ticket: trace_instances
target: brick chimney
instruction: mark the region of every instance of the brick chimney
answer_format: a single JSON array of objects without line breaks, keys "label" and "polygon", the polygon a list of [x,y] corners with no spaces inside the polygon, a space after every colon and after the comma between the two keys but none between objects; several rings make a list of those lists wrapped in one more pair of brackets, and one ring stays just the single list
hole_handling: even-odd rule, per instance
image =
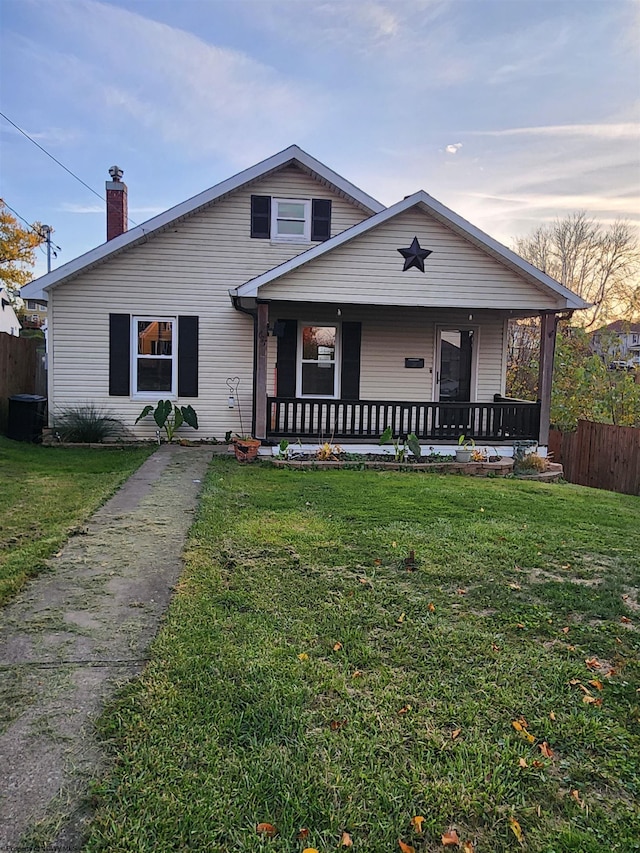
[{"label": "brick chimney", "polygon": [[113,166],[108,170],[112,180],[106,182],[106,207],[107,229],[107,242],[127,231],[128,213],[127,186],[122,182],[123,170],[117,166]]}]

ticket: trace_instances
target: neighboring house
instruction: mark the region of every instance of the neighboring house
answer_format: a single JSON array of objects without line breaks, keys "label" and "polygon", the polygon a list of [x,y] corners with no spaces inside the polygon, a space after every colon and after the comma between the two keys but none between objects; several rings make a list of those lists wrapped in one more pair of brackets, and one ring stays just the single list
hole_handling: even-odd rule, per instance
[{"label": "neighboring house", "polygon": [[0,331],[15,336],[19,336],[21,325],[14,309],[10,301],[6,289],[0,288]]},{"label": "neighboring house", "polygon": [[[388,424],[398,433],[416,432],[423,443],[453,442],[461,433],[491,444],[525,438],[546,445],[556,319],[560,312],[587,307],[580,298],[420,190],[388,209],[296,146],[287,149],[129,231],[125,231],[127,189],[116,166],[107,185],[107,242],[23,288],[25,299],[49,298],[49,411],[90,401],[110,409],[131,427],[144,404],[164,397],[195,406],[203,437],[222,437],[227,430],[240,431],[237,407],[241,404],[245,430],[264,440],[294,439],[374,442]],[[508,319],[541,315],[541,399],[537,404],[504,400]],[[134,430],[141,436],[153,436],[153,422],[141,422]],[[239,379],[238,396],[231,400],[227,380]]]},{"label": "neighboring house", "polygon": [[597,330],[592,337],[592,349],[606,359],[611,366],[621,368],[629,368],[640,367],[640,323],[633,323],[623,320],[617,320]]},{"label": "neighboring house", "polygon": [[25,326],[31,328],[41,328],[46,324],[47,318],[47,307],[46,303],[27,298],[24,302],[24,318]]}]

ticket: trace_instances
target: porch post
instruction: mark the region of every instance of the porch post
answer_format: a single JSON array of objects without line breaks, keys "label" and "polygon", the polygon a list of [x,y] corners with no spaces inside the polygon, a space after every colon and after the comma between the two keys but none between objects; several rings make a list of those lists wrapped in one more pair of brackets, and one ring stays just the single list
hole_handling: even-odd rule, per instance
[{"label": "porch post", "polygon": [[553,313],[542,313],[541,317],[540,338],[540,352],[538,386],[538,393],[540,404],[540,413],[539,444],[547,447],[549,438],[551,394],[556,336],[558,317]]},{"label": "porch post", "polygon": [[255,437],[262,440],[266,439],[267,417],[267,355],[269,312],[269,303],[257,303],[257,326],[256,343],[257,351],[254,389],[255,411]]}]

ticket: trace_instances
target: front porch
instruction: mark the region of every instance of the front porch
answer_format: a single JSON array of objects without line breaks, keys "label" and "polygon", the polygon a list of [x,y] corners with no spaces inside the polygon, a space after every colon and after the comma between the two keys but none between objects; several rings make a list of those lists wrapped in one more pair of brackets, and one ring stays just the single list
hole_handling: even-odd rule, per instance
[{"label": "front porch", "polygon": [[413,432],[421,442],[456,443],[460,435],[478,442],[489,444],[527,440],[539,441],[541,404],[496,396],[493,402],[414,402],[275,397],[267,397],[267,439],[292,439],[377,441],[386,427],[391,426],[394,436],[406,436]]}]

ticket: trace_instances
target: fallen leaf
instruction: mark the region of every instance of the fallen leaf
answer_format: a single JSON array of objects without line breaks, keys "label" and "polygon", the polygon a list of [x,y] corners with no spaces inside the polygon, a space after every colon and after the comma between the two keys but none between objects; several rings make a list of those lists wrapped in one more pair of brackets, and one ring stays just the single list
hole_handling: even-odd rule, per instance
[{"label": "fallen leaf", "polygon": [[398,623],[401,624],[405,621],[405,612],[404,613],[403,611],[397,620]]},{"label": "fallen leaf", "polygon": [[522,768],[527,768],[528,766],[526,759],[522,758],[519,758],[519,766]]},{"label": "fallen leaf", "polygon": [[574,678],[569,681],[569,683],[570,685],[575,686],[575,685],[580,684],[580,680],[576,678]]},{"label": "fallen leaf", "polygon": [[378,566],[382,564],[382,560],[378,558],[377,557],[374,561],[374,563],[377,567]]},{"label": "fallen leaf", "polygon": [[461,733],[462,730],[459,728],[452,731],[451,736],[452,739],[456,739]]},{"label": "fallen leaf", "polygon": [[571,791],[571,797],[577,802],[581,809],[584,808],[584,802],[580,799],[579,792],[577,789],[575,789]]},{"label": "fallen leaf", "polygon": [[531,744],[535,743],[535,737],[530,733],[526,731],[523,731],[522,734],[525,739]]},{"label": "fallen leaf", "polygon": [[309,833],[309,829],[307,828],[301,828],[296,837],[297,840],[306,840],[307,837],[308,839]]},{"label": "fallen leaf", "polygon": [[436,608],[435,607],[435,606],[431,601],[428,605],[428,610],[432,613],[434,613]]},{"label": "fallen leaf", "polygon": [[618,637],[615,638],[617,644],[622,644],[622,640]]},{"label": "fallen leaf", "polygon": [[539,769],[544,767],[544,763],[538,760],[533,760],[532,765],[535,769]]},{"label": "fallen leaf", "polygon": [[304,853],[319,853],[318,849],[316,848],[306,848],[301,852]]},{"label": "fallen leaf", "polygon": [[501,650],[499,646],[497,644],[493,643],[492,642],[491,647],[492,651],[497,652],[498,652]]},{"label": "fallen leaf", "polygon": [[399,839],[398,842],[400,849],[403,853],[415,853],[415,851],[414,847],[406,843]]},{"label": "fallen leaf", "polygon": [[629,624],[631,623],[631,619],[630,618],[622,615],[620,621],[625,624]]},{"label": "fallen leaf", "polygon": [[269,823],[258,823],[256,827],[256,833],[272,838],[277,835],[277,831],[276,827]]},{"label": "fallen leaf", "polygon": [[466,590],[462,588],[458,588],[457,590],[457,594],[460,595],[464,595],[466,594]]},{"label": "fallen leaf", "polygon": [[342,728],[347,724],[347,719],[341,720],[331,720],[330,727],[332,731],[336,731]]},{"label": "fallen leaf", "polygon": [[417,834],[422,834],[422,825],[425,819],[423,816],[414,816],[411,820],[411,825],[413,826],[414,830]]},{"label": "fallen leaf", "polygon": [[302,653],[298,654],[298,659],[301,661],[305,661],[309,660],[309,655],[306,653]]},{"label": "fallen leaf", "polygon": [[556,716],[554,712],[552,710],[549,714],[549,716],[550,720],[555,722],[556,720]]},{"label": "fallen leaf", "polygon": [[566,626],[562,628],[562,633],[567,634],[568,634],[570,629],[568,628],[570,627]]},{"label": "fallen leaf", "polygon": [[583,703],[588,704],[594,705],[598,706],[598,707],[602,705],[602,699],[594,697],[590,695],[584,695],[583,698]]},{"label": "fallen leaf", "polygon": [[512,725],[515,730],[518,731],[522,731],[524,727],[523,727],[522,723],[518,720],[514,720],[516,721],[512,721]]},{"label": "fallen leaf", "polygon": [[517,623],[516,626],[516,628],[520,629],[524,629],[525,627],[526,626],[522,623]]},{"label": "fallen leaf", "polygon": [[364,577],[359,577],[358,579],[361,584],[370,586],[371,584],[368,578]]},{"label": "fallen leaf", "polygon": [[342,649],[344,647],[343,646],[341,642],[336,642],[333,647],[334,652],[335,651],[338,651]]},{"label": "fallen leaf", "polygon": [[441,843],[445,846],[460,846],[460,840],[458,835],[455,829],[449,830],[441,836]]},{"label": "fallen leaf", "polygon": [[521,585],[517,583],[513,582],[512,582],[508,584],[509,587],[514,590],[521,590]]},{"label": "fallen leaf", "polygon": [[358,678],[362,677],[363,673],[359,670],[355,670],[352,675],[352,679]]},{"label": "fallen leaf", "polygon": [[538,745],[538,747],[544,757],[548,758],[552,758],[555,752],[551,749],[546,741]]},{"label": "fallen leaf", "polygon": [[582,684],[578,684],[579,688],[583,693],[587,695],[591,695],[589,690]]},{"label": "fallen leaf", "polygon": [[602,682],[600,680],[596,679],[591,679],[588,683],[597,689],[597,690],[602,691],[604,686]]},{"label": "fallen leaf", "polygon": [[465,841],[462,847],[463,853],[474,853],[475,849],[473,843],[470,841]]},{"label": "fallen leaf", "polygon": [[407,705],[398,710],[398,715],[406,715],[411,709],[411,705]]},{"label": "fallen leaf", "polygon": [[596,657],[585,659],[585,664],[589,669],[596,670],[600,668],[600,663]]},{"label": "fallen leaf", "polygon": [[566,565],[561,565],[561,568],[565,570],[567,570],[571,568],[571,564],[564,564]]},{"label": "fallen leaf", "polygon": [[523,841],[523,834],[522,829],[518,821],[513,817],[509,817],[509,826],[518,841],[521,842]]},{"label": "fallen leaf", "polygon": [[351,835],[345,831],[343,831],[340,843],[342,847],[353,847],[353,841]]},{"label": "fallen leaf", "polygon": [[397,543],[398,542],[394,541],[393,540],[391,544],[393,548],[396,548],[397,547]]},{"label": "fallen leaf", "polygon": [[484,513],[483,512],[485,511],[483,507],[480,507],[480,512]]}]

